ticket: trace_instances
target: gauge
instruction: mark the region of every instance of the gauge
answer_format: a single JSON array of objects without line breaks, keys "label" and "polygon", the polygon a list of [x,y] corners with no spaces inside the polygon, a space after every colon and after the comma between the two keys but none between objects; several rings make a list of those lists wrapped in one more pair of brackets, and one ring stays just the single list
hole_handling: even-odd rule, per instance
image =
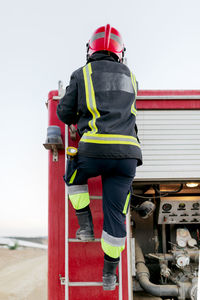
[{"label": "gauge", "polygon": [[186,241],[181,239],[177,241],[178,246],[182,248],[186,247]]},{"label": "gauge", "polygon": [[194,247],[197,245],[197,241],[193,238],[189,239],[191,240],[187,240],[189,241],[187,242],[189,247],[193,248]]},{"label": "gauge", "polygon": [[178,207],[179,207],[179,210],[184,210],[185,208],[185,203],[180,203]]},{"label": "gauge", "polygon": [[190,261],[190,258],[187,256],[183,254],[179,254],[181,255],[178,255],[176,259],[177,265],[178,267],[182,268],[188,265],[189,265]]},{"label": "gauge", "polygon": [[164,203],[166,204],[163,204],[162,209],[163,211],[167,212],[171,210],[172,206],[172,205],[168,203]]},{"label": "gauge", "polygon": [[198,203],[193,203],[192,207],[194,208],[192,209],[197,209],[195,210],[199,209],[200,204],[197,202]]}]

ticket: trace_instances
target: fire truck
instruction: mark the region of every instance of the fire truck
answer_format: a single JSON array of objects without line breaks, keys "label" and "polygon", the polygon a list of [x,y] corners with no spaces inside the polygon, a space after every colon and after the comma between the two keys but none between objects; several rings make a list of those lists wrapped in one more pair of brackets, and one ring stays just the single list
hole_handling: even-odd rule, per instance
[{"label": "fire truck", "polygon": [[[126,218],[127,237],[125,250],[121,254],[118,272],[118,282],[115,291],[103,291],[102,279],[103,254],[100,244],[103,220],[102,205],[102,189],[100,177],[90,179],[88,183],[94,226],[95,240],[91,242],[83,242],[76,239],[75,235],[78,225],[74,211],[68,197],[68,191],[63,179],[66,163],[66,147],[71,146],[77,147],[79,138],[75,127],[67,127],[57,118],[56,110],[59,99],[63,96],[64,91],[60,82],[59,89],[49,93],[47,102],[49,121],[48,120],[47,138],[44,145],[49,151],[49,171],[48,192],[49,209],[48,246],[48,300],[111,300],[178,299],[183,300],[188,299],[197,300],[200,289],[198,289],[200,232],[200,90],[139,90],[137,98],[137,124],[143,156],[143,165],[137,168],[137,173],[132,185],[133,190],[129,211]],[[155,204],[155,211],[148,219],[141,218],[140,211],[135,203],[142,203],[147,200]],[[56,127],[57,135],[52,133]]]}]

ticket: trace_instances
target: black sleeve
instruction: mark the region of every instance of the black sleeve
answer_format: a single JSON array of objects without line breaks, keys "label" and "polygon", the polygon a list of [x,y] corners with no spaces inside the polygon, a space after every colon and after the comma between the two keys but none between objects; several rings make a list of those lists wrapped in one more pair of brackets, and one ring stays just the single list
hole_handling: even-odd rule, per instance
[{"label": "black sleeve", "polygon": [[137,92],[139,89],[139,85],[138,81],[136,81],[137,87]]},{"label": "black sleeve", "polygon": [[79,118],[78,117],[78,86],[76,78],[74,74],[72,74],[69,85],[66,89],[66,92],[63,98],[61,98],[57,107],[57,115],[59,119],[63,122],[68,125],[75,124],[77,124]]},{"label": "black sleeve", "polygon": [[138,135],[138,129],[136,123],[135,125],[135,129],[136,137],[139,144],[140,142]]}]

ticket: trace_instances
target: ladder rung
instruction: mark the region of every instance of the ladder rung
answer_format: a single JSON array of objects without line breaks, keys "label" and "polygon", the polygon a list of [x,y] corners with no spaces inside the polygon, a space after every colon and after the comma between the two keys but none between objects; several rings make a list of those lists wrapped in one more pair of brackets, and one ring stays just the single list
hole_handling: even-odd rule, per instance
[{"label": "ladder rung", "polygon": [[83,243],[94,242],[101,242],[101,239],[95,239],[91,241],[84,241],[77,239],[69,238],[68,241],[71,242],[79,242]]},{"label": "ladder rung", "polygon": [[102,196],[94,196],[90,195],[90,200],[102,200]]},{"label": "ladder rung", "polygon": [[[104,284],[101,282],[68,282],[68,285],[71,286],[101,286]],[[118,286],[118,283],[116,283],[116,286]]]}]

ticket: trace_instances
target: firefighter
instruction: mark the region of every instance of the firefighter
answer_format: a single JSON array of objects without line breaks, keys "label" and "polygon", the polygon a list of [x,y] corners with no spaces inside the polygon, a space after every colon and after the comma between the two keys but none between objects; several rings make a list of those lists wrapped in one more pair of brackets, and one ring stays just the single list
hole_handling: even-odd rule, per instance
[{"label": "firefighter", "polygon": [[116,283],[116,271],[119,261],[120,254],[125,247],[126,232],[125,223],[125,217],[128,210],[130,198],[130,190],[137,166],[142,165],[142,157],[140,144],[137,135],[136,117],[137,111],[136,106],[137,84],[135,76],[123,62],[125,48],[120,33],[108,24],[97,29],[87,44],[87,60],[86,65],[73,72],[65,94],[58,104],[57,111],[58,118],[67,125],[77,124],[78,132],[80,136],[77,155],[68,162],[67,170],[65,176],[65,181],[69,188],[69,198],[75,210],[80,227],[76,234],[77,238],[84,241],[90,241],[94,239],[92,215],[89,206],[90,202],[87,182],[88,178],[101,175],[103,191],[103,210],[104,218],[101,245],[104,253],[103,290],[114,290]]}]

